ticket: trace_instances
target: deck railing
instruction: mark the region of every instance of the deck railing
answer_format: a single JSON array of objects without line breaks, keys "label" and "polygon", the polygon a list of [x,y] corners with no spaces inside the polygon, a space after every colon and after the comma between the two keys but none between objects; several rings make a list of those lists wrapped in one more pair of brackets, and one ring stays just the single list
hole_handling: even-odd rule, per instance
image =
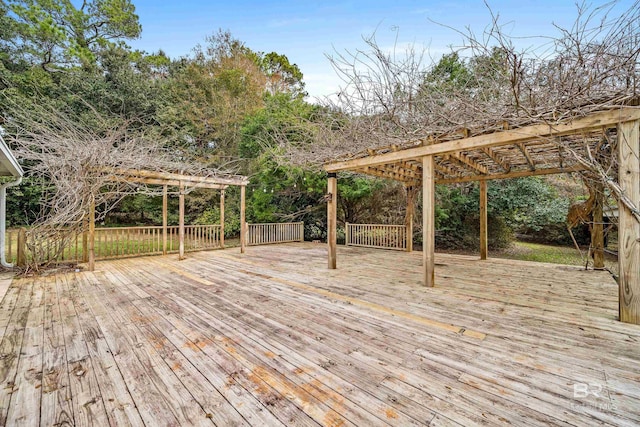
[{"label": "deck railing", "polygon": [[296,242],[300,242],[304,241],[304,222],[297,222],[295,223],[273,223],[247,224],[248,229],[247,238],[247,245],[261,245],[279,243]]},{"label": "deck railing", "polygon": [[367,224],[354,224],[346,223],[345,236],[345,244],[351,246],[356,246],[376,248],[381,248],[397,250],[407,250],[407,227],[403,225]]},{"label": "deck railing", "polygon": [[[163,252],[163,247],[162,226],[146,226],[142,227],[117,227],[95,228],[95,240],[94,247],[96,260],[110,259],[152,254],[158,254]],[[172,244],[175,236],[178,236],[173,227],[167,227],[168,245]]]},{"label": "deck railing", "polygon": [[[185,228],[185,251],[195,251],[209,249],[221,248],[221,242],[220,237],[221,229],[220,225],[187,225]],[[175,226],[175,233],[178,234],[178,228],[180,227]]]},{"label": "deck railing", "polygon": [[[142,226],[140,227],[107,227],[95,229],[94,242],[95,260],[101,260],[132,257],[146,255],[162,254],[164,250],[163,226]],[[73,233],[61,239],[59,235],[48,238],[40,238],[37,247],[29,249],[31,256],[35,256],[42,262],[52,261],[58,263],[69,263],[88,262],[88,238],[87,233]],[[220,237],[221,229],[220,225],[185,225],[184,251],[194,251],[221,248],[221,243]],[[20,256],[26,257],[25,245],[29,231],[12,229],[6,231],[5,250],[7,262],[17,263]],[[176,253],[179,249],[179,226],[167,226],[167,253]],[[58,233],[65,233],[62,228]]]},{"label": "deck railing", "polygon": [[[29,257],[36,257],[43,262],[53,261],[62,263],[65,262],[83,262],[84,247],[87,246],[82,234],[72,233],[65,229],[53,230],[49,236],[40,236],[35,246],[29,248]],[[5,237],[5,259],[10,263],[16,264],[25,262],[27,256],[26,243],[28,240],[30,230],[24,229],[12,229],[6,230]]]}]

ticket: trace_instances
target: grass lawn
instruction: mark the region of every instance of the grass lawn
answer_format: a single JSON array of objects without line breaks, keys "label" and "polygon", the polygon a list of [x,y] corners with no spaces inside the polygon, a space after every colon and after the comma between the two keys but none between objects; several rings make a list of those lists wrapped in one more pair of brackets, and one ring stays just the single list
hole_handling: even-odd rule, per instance
[{"label": "grass lawn", "polygon": [[[533,243],[518,241],[514,241],[508,248],[500,250],[489,250],[489,258],[501,258],[535,262],[540,262],[579,266],[584,267],[587,260],[582,257],[587,256],[588,248],[581,248],[582,255],[572,246],[558,246]],[[605,253],[605,267],[616,275],[618,270],[617,257]],[[468,255],[478,255],[478,250],[443,250],[439,250],[446,253],[456,253]],[[593,268],[593,264],[592,259],[589,259],[589,268]],[[417,250],[421,250],[418,246]]]},{"label": "grass lawn", "polygon": [[[541,262],[570,265],[585,266],[586,261],[583,257],[587,255],[588,248],[582,248],[582,255],[577,251],[575,247],[547,245],[527,242],[515,241],[509,248],[499,251],[490,252],[489,257],[513,259],[536,262]],[[612,271],[617,271],[617,261],[616,257],[605,254],[605,266]],[[592,259],[588,265],[592,268]]]},{"label": "grass lawn", "polygon": [[582,249],[582,256],[580,254],[575,247],[556,246],[540,244],[525,242],[515,241],[512,246],[504,250],[497,252],[493,255],[502,258],[515,259],[528,261],[539,262],[574,265],[584,265],[585,261],[582,257],[586,255],[587,249]]}]

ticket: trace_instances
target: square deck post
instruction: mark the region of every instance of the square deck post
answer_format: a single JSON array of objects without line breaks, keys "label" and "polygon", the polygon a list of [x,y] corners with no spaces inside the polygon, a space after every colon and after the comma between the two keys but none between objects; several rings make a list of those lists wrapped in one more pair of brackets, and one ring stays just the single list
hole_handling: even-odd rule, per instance
[{"label": "square deck post", "polygon": [[222,189],[220,193],[220,247],[223,248],[225,247],[225,240],[224,242],[225,234],[224,236],[225,230],[225,189]]},{"label": "square deck post", "polygon": [[410,186],[406,186],[407,202],[405,219],[406,239],[406,252],[413,252],[413,228],[414,224],[415,202],[416,197],[418,189],[412,185]]},{"label": "square deck post", "polygon": [[185,244],[185,223],[184,225],[185,217],[185,204],[184,183],[180,180],[179,187],[179,260],[184,260]]},{"label": "square deck post", "polygon": [[247,234],[246,213],[246,186],[242,184],[241,189],[241,194],[240,217],[240,235],[241,253],[245,253],[246,248]]},{"label": "square deck post", "polygon": [[431,155],[422,157],[423,163],[423,257],[424,279],[424,285],[428,287],[433,287],[435,280],[435,168],[434,159]]},{"label": "square deck post", "polygon": [[164,184],[163,187],[162,219],[163,225],[162,231],[163,239],[163,248],[162,246],[163,255],[167,254],[168,239],[167,235],[168,217],[168,185]]},{"label": "square deck post", "polygon": [[89,206],[89,215],[88,247],[89,251],[88,258],[88,265],[89,271],[95,271],[95,200],[92,195]]},{"label": "square deck post", "polygon": [[591,253],[593,257],[594,269],[604,269],[605,265],[604,260],[604,220],[603,216],[604,198],[604,185],[600,182],[594,184],[595,200],[592,213],[593,223],[591,231]]},{"label": "square deck post", "polygon": [[486,260],[488,255],[488,229],[487,224],[488,220],[487,209],[487,180],[480,180],[480,209],[479,213],[480,217],[480,260]]},{"label": "square deck post", "polygon": [[337,269],[337,247],[336,249],[337,241],[337,177],[336,173],[328,173],[328,190],[327,213],[327,222],[328,232],[327,236],[328,250],[328,269]]},{"label": "square deck post", "polygon": [[[619,222],[618,231],[619,251],[618,255],[619,263],[619,317],[622,322],[640,324],[640,224],[628,206],[619,202]],[[640,207],[640,121],[636,120],[618,124],[618,151],[619,183],[629,200],[636,208]]]}]

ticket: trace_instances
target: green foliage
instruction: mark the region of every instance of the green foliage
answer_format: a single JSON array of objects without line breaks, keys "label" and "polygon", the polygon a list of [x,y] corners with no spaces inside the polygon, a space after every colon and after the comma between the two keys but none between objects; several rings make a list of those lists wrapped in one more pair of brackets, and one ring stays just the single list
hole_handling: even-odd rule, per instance
[{"label": "green foliage", "polygon": [[[509,244],[515,234],[534,235],[539,241],[564,243],[569,237],[564,224],[569,201],[558,197],[556,189],[538,177],[530,177],[491,182],[488,187],[488,222],[489,244],[490,248],[502,248]],[[436,224],[437,230],[437,241],[440,246],[458,248],[467,247],[477,247],[479,231],[479,190],[476,184],[459,186],[437,186]]]},{"label": "green foliage", "polygon": [[268,89],[270,94],[286,93],[295,98],[302,98],[307,94],[304,90],[303,74],[296,64],[291,64],[288,58],[284,55],[273,52],[261,55],[258,60],[262,70],[264,71],[268,79]]},{"label": "green foliage", "polygon": [[277,93],[273,95],[268,93],[264,98],[264,107],[253,114],[246,116],[240,129],[239,153],[242,158],[253,159],[258,157],[264,152],[275,148],[276,137],[285,131],[287,140],[293,142],[302,142],[304,137],[302,132],[307,121],[311,121],[318,107],[308,103],[300,98],[293,98],[287,93]]},{"label": "green foliage", "polygon": [[[106,219],[106,225],[145,226],[144,225],[162,225],[162,196],[153,196],[142,194],[126,196],[118,205],[117,210],[111,213]],[[168,202],[168,225],[178,225],[178,202],[177,197],[169,197]]]},{"label": "green foliage", "polygon": [[509,227],[515,232],[519,234],[536,236],[541,241],[552,243],[565,243],[571,240],[566,230],[565,221],[569,203],[568,199],[559,197],[556,189],[541,178],[535,177],[530,177],[494,182],[489,188],[489,214],[493,211],[501,213]]},{"label": "green foliage", "polygon": [[473,75],[467,64],[459,57],[458,53],[454,52],[449,54],[443,55],[439,61],[430,71],[425,77],[425,89],[437,86],[441,89],[448,90],[458,89],[468,87],[472,82]]},{"label": "green foliage", "polygon": [[41,207],[42,193],[47,190],[41,183],[31,178],[25,178],[21,185],[7,189],[7,203],[6,207],[7,217],[7,227],[15,227],[29,225],[33,223],[39,216],[41,212]]},{"label": "green foliage", "polygon": [[194,59],[184,59],[173,68],[169,86],[170,103],[160,114],[161,120],[179,129],[182,136],[183,143],[199,156],[209,156],[214,152],[221,156],[236,156],[239,137],[239,127],[244,118],[258,111],[263,105],[262,97],[265,89],[266,77],[257,63],[257,55],[227,32],[220,32],[209,38],[207,47],[197,46]]},{"label": "green foliage", "polygon": [[140,35],[141,29],[134,7],[130,0],[104,0],[84,1],[79,8],[71,0],[10,0],[5,3],[9,13],[4,15],[4,21],[9,23],[12,30],[13,44],[16,48],[15,54],[29,63],[51,70],[57,68],[78,65],[89,68],[96,64],[97,51],[122,39],[136,38]]},{"label": "green foliage", "polygon": [[[241,130],[242,135],[239,146],[239,153],[247,160],[246,171],[251,177],[251,183],[247,206],[247,217],[249,221],[262,222],[305,221],[305,235],[307,239],[324,239],[326,235],[326,174],[322,172],[305,171],[294,167],[281,167],[275,160],[280,154],[276,136],[286,135],[287,140],[300,144],[306,144],[307,126],[312,123],[318,111],[318,107],[307,103],[299,97],[293,97],[286,93],[266,94],[264,108],[245,118]],[[399,186],[380,180],[355,175],[345,176],[338,181],[338,222],[385,222],[400,223],[397,212],[398,196],[403,193]]]},{"label": "green foliage", "polygon": [[[240,233],[240,216],[239,205],[235,204],[229,206],[225,205],[225,238],[237,237]],[[193,222],[196,224],[220,224],[220,210],[218,206],[207,209]]]},{"label": "green foliage", "polygon": [[426,74],[418,96],[428,96],[437,93],[444,97],[459,96],[463,94],[472,98],[480,98],[485,102],[499,99],[505,95],[500,88],[505,87],[498,82],[505,83],[509,78],[509,74],[507,57],[508,53],[499,48],[493,48],[488,54],[475,56],[466,60],[460,57],[457,52],[443,55],[437,64]]}]

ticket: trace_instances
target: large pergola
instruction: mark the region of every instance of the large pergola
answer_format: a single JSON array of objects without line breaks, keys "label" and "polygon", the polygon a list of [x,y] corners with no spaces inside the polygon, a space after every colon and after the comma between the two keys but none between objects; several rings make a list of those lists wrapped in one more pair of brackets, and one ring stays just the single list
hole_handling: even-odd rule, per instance
[{"label": "large pergola", "polygon": [[[640,214],[628,205],[640,207],[640,108],[620,107],[560,123],[541,123],[509,130],[506,123],[500,125],[501,129],[476,131],[464,129],[454,134],[441,135],[371,150],[349,158],[325,164],[328,176],[328,265],[330,269],[336,269],[337,209],[337,172],[349,171],[401,181],[409,189],[423,188],[423,253],[424,285],[434,287],[435,213],[435,183],[443,184],[478,181],[480,185],[480,253],[483,260],[487,258],[487,180],[566,173],[584,170],[587,166],[572,153],[598,152],[606,139],[617,141],[617,152],[608,155],[617,155],[618,167],[618,183],[627,196],[627,203],[619,203],[619,312],[621,321],[640,324],[640,222],[636,219]],[[594,210],[594,228],[599,227],[602,236],[602,220],[598,221]]]},{"label": "large pergola", "polygon": [[[246,176],[226,174],[222,175],[195,175],[148,170],[134,169],[113,169],[104,170],[112,182],[135,183],[150,185],[163,185],[163,254],[167,254],[168,200],[168,186],[178,187],[179,201],[179,259],[184,259],[185,223],[185,194],[187,190],[198,188],[220,190],[220,243],[224,248],[224,232],[225,190],[230,186],[239,186],[241,190],[240,213],[240,235],[241,253],[245,252],[246,237],[246,223],[245,219],[246,205],[246,186],[249,182]],[[89,211],[88,255],[88,266],[90,271],[94,271],[95,263],[94,237],[95,233],[95,206],[92,202]]]}]

